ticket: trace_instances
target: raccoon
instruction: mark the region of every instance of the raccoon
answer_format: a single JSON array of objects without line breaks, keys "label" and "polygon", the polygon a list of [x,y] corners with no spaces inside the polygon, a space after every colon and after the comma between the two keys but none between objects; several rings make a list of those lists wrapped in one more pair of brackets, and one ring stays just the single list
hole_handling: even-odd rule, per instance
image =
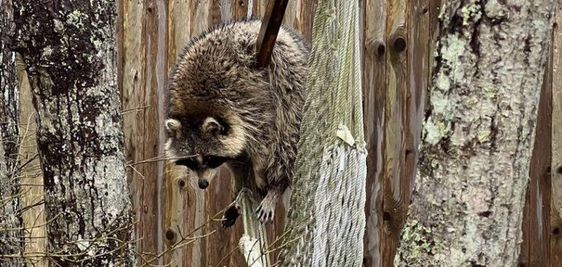
[{"label": "raccoon", "polygon": [[[261,202],[256,211],[259,220],[263,223],[273,221],[276,202],[290,185],[293,175],[299,137],[299,131],[305,98],[304,82],[307,76],[307,66],[309,47],[298,34],[288,28],[282,27],[279,32],[270,63],[266,68],[257,68],[255,44],[258,37],[261,21],[255,20],[229,23],[210,30],[193,39],[186,47],[178,58],[169,82],[168,116],[165,125],[168,136],[166,151],[168,155],[176,164],[185,166],[197,175],[200,189],[207,188],[218,167],[224,164],[230,168],[237,180],[241,179],[260,196]],[[238,215],[238,206],[234,205],[225,212],[223,223],[225,227],[233,225]]]}]

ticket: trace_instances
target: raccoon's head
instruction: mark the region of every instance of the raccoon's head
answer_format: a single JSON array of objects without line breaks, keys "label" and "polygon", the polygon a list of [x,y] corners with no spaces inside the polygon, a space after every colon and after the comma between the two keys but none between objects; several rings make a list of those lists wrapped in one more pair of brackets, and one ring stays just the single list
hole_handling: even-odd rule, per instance
[{"label": "raccoon's head", "polygon": [[242,127],[235,116],[222,116],[207,112],[199,113],[194,114],[170,116],[165,123],[168,139],[166,145],[166,153],[168,157],[178,165],[184,166],[188,168],[197,175],[199,187],[204,189],[208,186],[210,181],[215,175],[216,169],[226,162],[237,157],[244,152],[246,142]]}]

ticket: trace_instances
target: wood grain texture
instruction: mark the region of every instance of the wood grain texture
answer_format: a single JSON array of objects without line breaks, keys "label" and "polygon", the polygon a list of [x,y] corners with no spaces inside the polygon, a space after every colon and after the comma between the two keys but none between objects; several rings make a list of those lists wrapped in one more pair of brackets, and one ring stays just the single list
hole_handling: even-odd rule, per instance
[{"label": "wood grain texture", "polygon": [[381,131],[384,127],[385,122],[384,113],[384,104],[386,100],[386,43],[385,39],[387,7],[389,1],[383,0],[367,0],[365,4],[364,27],[364,78],[363,100],[365,136],[368,151],[367,164],[367,172],[366,231],[364,239],[364,266],[383,266],[383,248],[381,243],[385,236],[383,221],[383,182],[384,176],[382,165],[384,146],[384,137]]},{"label": "wood grain texture", "polygon": [[152,160],[158,157],[161,153],[159,132],[162,127],[155,127],[160,125],[159,101],[162,79],[158,77],[156,62],[158,54],[158,8],[155,1],[122,0],[120,9],[122,20],[120,57],[122,61],[120,65],[121,93],[123,111],[126,152],[127,159],[129,163],[128,173],[133,194],[136,219],[136,235],[140,238],[136,245],[142,263],[158,254],[162,249],[159,229],[161,222],[158,180],[163,166],[161,162]]},{"label": "wood grain texture", "polygon": [[21,184],[21,197],[22,207],[25,207],[22,218],[23,220],[25,243],[25,250],[24,254],[27,258],[28,265],[39,267],[43,267],[48,266],[48,261],[45,255],[47,251],[47,231],[45,214],[44,195],[44,186],[42,173],[39,160],[35,133],[37,128],[35,111],[33,107],[31,90],[24,64],[19,56],[16,60],[18,73],[20,108],[19,115],[21,134],[20,152]]},{"label": "wood grain texture", "polygon": [[408,167],[404,164],[408,156],[410,160],[413,153],[411,142],[412,138],[408,123],[410,106],[409,101],[413,98],[408,98],[410,81],[409,79],[407,58],[408,54],[407,17],[408,8],[407,1],[401,0],[391,0],[387,6],[386,46],[388,53],[386,60],[386,95],[384,105],[384,126],[381,133],[384,139],[382,164],[383,180],[383,209],[384,237],[381,244],[384,261],[382,266],[391,266],[392,262],[388,259],[392,258],[396,251],[402,227],[405,223],[411,190],[413,183],[413,177],[408,177]]},{"label": "wood grain texture", "polygon": [[[204,224],[205,216],[204,212],[205,194],[196,190],[197,186],[193,186],[192,181],[184,168],[167,164],[164,187],[164,207],[164,235],[166,242],[165,251],[167,252],[164,260],[164,264],[174,264],[178,266],[206,266],[205,239],[195,239],[187,245],[180,248],[175,248],[184,236],[191,237],[204,235],[206,229],[200,227]],[[173,0],[168,2],[168,77],[179,53],[192,37],[197,34],[197,30],[202,31],[208,26],[208,19],[196,21],[194,17],[197,13],[206,13],[201,9],[207,9],[201,4],[206,3],[212,6],[214,2],[182,0]],[[181,179],[185,181],[184,187],[180,184]]]},{"label": "wood grain texture", "polygon": [[552,88],[553,100],[552,121],[552,171],[550,212],[550,217],[548,222],[550,223],[550,255],[549,255],[551,266],[562,263],[562,170],[562,79],[562,11],[558,12],[553,34],[552,63]]},{"label": "wood grain texture", "polygon": [[552,54],[551,50],[545,69],[538,110],[533,151],[530,164],[530,179],[526,194],[525,205],[522,226],[523,241],[521,245],[521,250],[519,258],[519,266],[551,266],[549,246],[550,246],[550,221],[551,189],[550,191],[551,181],[552,141]]}]

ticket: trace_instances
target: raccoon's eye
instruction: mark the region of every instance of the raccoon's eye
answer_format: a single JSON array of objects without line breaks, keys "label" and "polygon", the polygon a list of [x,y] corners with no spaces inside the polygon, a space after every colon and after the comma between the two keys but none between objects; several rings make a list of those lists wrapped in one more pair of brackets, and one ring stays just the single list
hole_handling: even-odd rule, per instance
[{"label": "raccoon's eye", "polygon": [[190,169],[193,170],[197,169],[198,165],[196,161],[196,160],[189,158],[185,158],[187,159],[183,159],[176,161],[177,166],[178,165],[185,166]]},{"label": "raccoon's eye", "polygon": [[227,158],[223,157],[215,156],[207,156],[205,159],[205,164],[210,168],[216,168],[218,167],[227,161]]}]

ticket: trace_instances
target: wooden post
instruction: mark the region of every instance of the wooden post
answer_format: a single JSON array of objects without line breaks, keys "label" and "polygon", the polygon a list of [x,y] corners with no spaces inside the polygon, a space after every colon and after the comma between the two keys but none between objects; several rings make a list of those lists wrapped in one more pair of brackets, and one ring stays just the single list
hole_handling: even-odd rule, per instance
[{"label": "wooden post", "polygon": [[160,140],[164,134],[161,126],[163,110],[160,106],[164,93],[166,79],[165,64],[165,57],[159,51],[167,49],[160,40],[165,33],[159,32],[159,14],[162,8],[156,0],[141,1],[121,0],[118,9],[120,21],[119,38],[119,53],[121,60],[119,66],[119,76],[124,123],[123,124],[128,165],[128,174],[133,194],[134,209],[136,217],[135,235],[139,238],[137,245],[141,264],[155,256],[163,249],[160,229],[162,224],[161,201],[161,192],[163,176],[163,160],[156,160],[163,152],[163,144]]},{"label": "wooden post", "polygon": [[32,266],[42,267],[48,266],[47,255],[47,231],[45,214],[44,195],[44,187],[43,178],[38,156],[36,134],[36,114],[32,102],[32,95],[30,86],[23,61],[19,55],[16,59],[18,73],[20,108],[20,129],[22,129],[20,151],[21,181],[21,194],[22,208],[24,206],[23,219],[25,242],[25,250],[24,254],[28,263]]},{"label": "wooden post", "polygon": [[275,1],[270,1],[264,17],[262,20],[262,23],[256,44],[256,49],[257,53],[256,57],[257,65],[260,67],[264,67],[268,65],[271,60],[273,49],[284,15],[288,0],[277,0]]},{"label": "wooden post", "polygon": [[530,169],[530,179],[526,194],[526,199],[522,226],[523,238],[519,260],[519,266],[550,266],[550,230],[551,178],[552,150],[552,78],[552,49],[550,49],[544,74],[537,117],[537,122],[535,130],[535,137]]},{"label": "wooden post", "polygon": [[550,233],[548,233],[550,240],[550,259],[551,265],[562,263],[562,170],[562,85],[562,11],[559,10],[554,28],[553,40],[552,71],[553,108],[552,113],[552,172],[550,210],[550,217],[548,223],[550,223]]},{"label": "wooden post", "polygon": [[384,174],[382,166],[384,143],[384,136],[381,131],[384,127],[384,108],[386,100],[386,44],[385,39],[387,6],[389,1],[383,0],[366,0],[364,15],[364,87],[363,106],[364,110],[365,136],[368,150],[367,165],[367,175],[366,224],[366,232],[364,238],[364,266],[383,266],[383,241],[386,237],[383,222],[383,186]]}]

